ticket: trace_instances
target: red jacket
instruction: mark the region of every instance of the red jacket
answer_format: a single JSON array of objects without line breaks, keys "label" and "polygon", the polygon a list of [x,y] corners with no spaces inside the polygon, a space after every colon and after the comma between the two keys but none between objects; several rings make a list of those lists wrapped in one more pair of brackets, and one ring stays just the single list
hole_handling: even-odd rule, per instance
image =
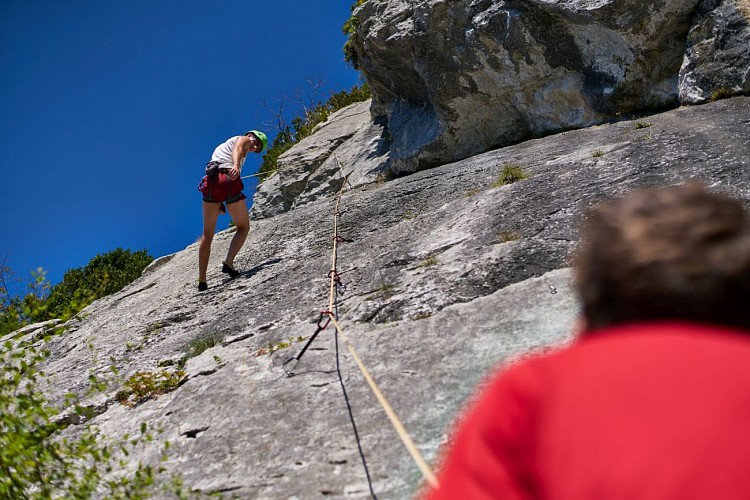
[{"label": "red jacket", "polygon": [[750,333],[707,326],[662,323],[624,326],[596,332],[555,353],[520,362],[494,377],[460,424],[439,477],[440,489],[428,493],[429,500],[500,499],[630,500],[701,499],[709,500],[750,499]]}]

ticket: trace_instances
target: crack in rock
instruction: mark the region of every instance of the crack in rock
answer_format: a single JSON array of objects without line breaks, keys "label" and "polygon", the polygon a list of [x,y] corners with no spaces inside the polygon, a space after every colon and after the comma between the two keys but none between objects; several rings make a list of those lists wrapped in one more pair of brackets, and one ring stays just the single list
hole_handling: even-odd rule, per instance
[{"label": "crack in rock", "polygon": [[116,303],[128,297],[135,295],[151,288],[157,284],[156,282],[153,282],[141,288],[126,294],[116,299]]}]

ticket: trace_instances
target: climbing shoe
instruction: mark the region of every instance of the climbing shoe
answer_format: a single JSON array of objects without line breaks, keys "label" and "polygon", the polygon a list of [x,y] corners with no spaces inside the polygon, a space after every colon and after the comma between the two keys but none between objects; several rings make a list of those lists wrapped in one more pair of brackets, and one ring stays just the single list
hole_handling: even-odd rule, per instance
[{"label": "climbing shoe", "polygon": [[222,272],[223,273],[229,274],[230,278],[235,278],[240,275],[240,272],[236,270],[233,266],[230,265],[223,261]]},{"label": "climbing shoe", "polygon": [[205,291],[209,288],[208,287],[207,282],[201,281],[199,281],[198,285],[198,289],[200,292]]}]

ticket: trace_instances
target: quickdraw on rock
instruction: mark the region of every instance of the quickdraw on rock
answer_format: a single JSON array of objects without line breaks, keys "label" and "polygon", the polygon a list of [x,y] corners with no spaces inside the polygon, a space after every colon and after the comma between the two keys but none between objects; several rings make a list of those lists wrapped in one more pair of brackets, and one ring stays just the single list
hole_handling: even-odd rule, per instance
[{"label": "quickdraw on rock", "polygon": [[[287,376],[290,377],[294,375],[294,371],[300,359],[321,331],[325,330],[329,324],[331,320],[332,313],[328,310],[320,311],[320,315],[317,324],[317,328],[313,335],[311,336],[298,354],[285,360],[282,366]],[[293,360],[295,364],[289,367],[287,365],[291,363]]]},{"label": "quickdraw on rock", "polygon": [[[354,241],[341,237],[338,232],[338,221],[342,214],[339,207],[344,188],[348,183],[349,173],[345,177],[340,190],[337,196],[334,214],[334,229],[332,262],[331,269],[327,276],[330,281],[330,288],[329,309],[320,312],[317,323],[317,329],[297,355],[284,361],[283,366],[288,377],[292,376],[299,361],[316,337],[332,322],[336,331],[337,372],[338,370],[338,334],[344,340],[352,356],[367,382],[389,418],[396,431],[428,483],[433,487],[437,487],[437,479],[394,412],[354,349],[352,344],[339,325],[336,306],[337,292],[344,287],[337,269],[337,248],[339,243],[350,242]],[[352,424],[367,476],[370,491],[375,499],[371,480],[349,404],[342,378],[339,370],[339,377],[350,414]]]}]

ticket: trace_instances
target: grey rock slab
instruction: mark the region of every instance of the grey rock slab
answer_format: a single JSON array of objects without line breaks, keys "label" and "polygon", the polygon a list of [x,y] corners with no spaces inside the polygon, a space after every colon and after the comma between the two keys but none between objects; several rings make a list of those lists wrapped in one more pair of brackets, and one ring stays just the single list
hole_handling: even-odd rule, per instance
[{"label": "grey rock slab", "polygon": [[707,102],[718,93],[723,97],[750,92],[750,4],[742,0],[704,0],[693,26],[689,32],[685,57],[679,75],[679,92],[681,102],[694,104]]},{"label": "grey rock slab", "polygon": [[[419,2],[370,0],[354,11],[359,27],[351,39],[358,54],[357,61],[372,90],[374,99],[338,110],[312,134],[278,158],[278,172],[260,184],[250,213],[253,219],[271,217],[338,191],[347,172],[352,186],[367,185],[383,177],[404,174],[458,160],[531,138],[611,121],[634,112],[650,113],[680,104],[693,104],[750,92],[750,8],[745,0],[674,0],[654,2],[599,0],[518,0],[499,2],[468,0],[424,0]],[[340,163],[351,167],[342,171]]]},{"label": "grey rock slab", "polygon": [[[179,390],[134,408],[117,407],[97,419],[102,432],[111,436],[125,431],[137,436],[140,421],[160,430],[159,439],[171,442],[165,467],[180,471],[191,488],[205,492],[227,491],[245,498],[270,498],[369,497],[369,489],[335,366],[336,354],[330,330],[316,342],[324,349],[313,351],[301,360],[293,377],[286,377],[279,364],[289,353],[255,356],[246,346],[237,344],[202,354],[196,364],[214,363],[213,357],[218,351],[224,367],[210,373],[192,377]],[[577,308],[565,269],[509,287],[468,304],[456,304],[422,321],[384,325],[375,329],[343,323],[344,329],[380,387],[430,461],[446,437],[431,430],[444,428],[462,400],[469,398],[484,375],[495,364],[532,349],[568,341]],[[419,486],[420,476],[372,393],[339,339],[340,369],[376,495],[386,498],[408,498]],[[161,449],[154,445],[135,453],[134,458],[155,464]]]},{"label": "grey rock slab", "polygon": [[30,324],[23,327],[0,338],[0,344],[12,339],[33,338],[42,337],[47,334],[50,334],[57,330],[59,326],[63,323],[61,319],[53,319],[45,321]]},{"label": "grey rock slab", "polygon": [[683,102],[705,102],[714,91],[722,88],[726,95],[747,92],[749,43],[746,3],[729,0],[672,0],[656,2],[599,0],[513,0],[498,2],[470,0],[369,0],[353,12],[359,26],[352,38],[358,64],[373,91],[372,116],[386,118],[389,136],[390,169],[398,173],[412,172],[546,134],[604,123],[629,112],[651,112]]},{"label": "grey rock slab", "polygon": [[260,184],[251,209],[251,218],[258,219],[269,217],[303,205],[339,191],[346,175],[350,186],[356,187],[372,183],[385,173],[388,165],[387,143],[383,125],[373,122],[369,112],[370,100],[350,105],[332,114],[328,120],[316,126],[312,135],[308,136],[278,158],[278,172]]},{"label": "grey rock slab", "polygon": [[[568,266],[577,241],[577,226],[586,208],[602,199],[648,185],[669,185],[697,179],[746,201],[750,200],[750,97],[737,97],[534,139],[400,178],[348,188],[342,192],[339,217],[335,216],[336,198],[331,194],[275,216],[252,221],[250,234],[235,263],[242,275],[232,281],[219,270],[234,231],[219,231],[214,240],[206,292],[197,292],[197,243],[188,246],[119,292],[92,303],[48,343],[53,355],[47,364],[52,401],[59,404],[67,391],[86,397],[90,373],[109,382],[108,390],[88,405],[99,414],[91,421],[107,435],[139,432],[141,423],[162,431],[130,459],[157,462],[165,441],[171,442],[166,469],[182,475],[188,488],[243,498],[277,498],[368,497],[369,489],[336,370],[336,345],[331,325],[318,336],[300,362],[295,377],[287,378],[281,366],[314,332],[322,310],[329,309],[334,221],[347,241],[337,244],[337,271],[344,287],[336,287],[336,312],[359,354],[430,463],[434,462],[451,423],[478,383],[496,365],[517,354],[568,340],[578,307],[570,290]],[[419,473],[378,407],[339,339],[339,363],[374,488],[381,498],[409,498],[419,486]],[[175,390],[130,408],[114,401],[118,389],[136,372],[174,371],[196,338],[218,338],[215,346],[186,361],[186,381]],[[508,164],[523,168],[529,178],[501,186],[493,185]]]}]

